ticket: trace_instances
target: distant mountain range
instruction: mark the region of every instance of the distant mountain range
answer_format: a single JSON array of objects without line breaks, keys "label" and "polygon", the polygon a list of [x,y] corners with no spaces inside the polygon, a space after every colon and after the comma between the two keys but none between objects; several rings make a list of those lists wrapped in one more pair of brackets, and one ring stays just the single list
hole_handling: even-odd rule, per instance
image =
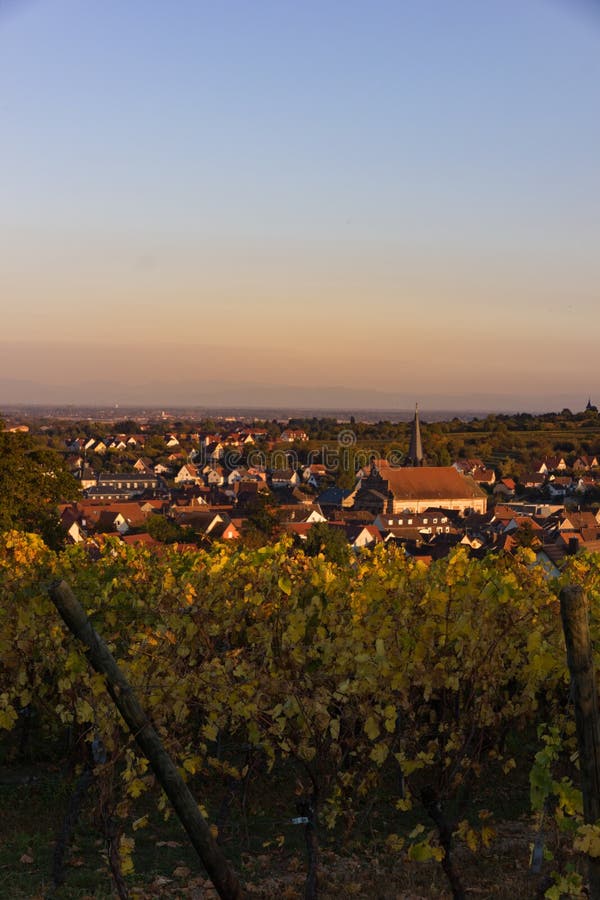
[{"label": "distant mountain range", "polygon": [[113,380],[74,381],[70,384],[41,383],[20,379],[0,378],[0,410],[3,405],[56,405],[180,407],[269,409],[340,410],[367,410],[394,411],[412,409],[417,400],[423,410],[447,411],[453,414],[462,411],[505,412],[559,410],[568,407],[576,411],[581,407],[581,400],[574,408],[572,395],[554,395],[546,400],[538,396],[473,393],[466,394],[422,393],[417,390],[410,393],[334,386],[310,386],[217,380],[169,383],[161,380],[142,384],[126,384]]}]

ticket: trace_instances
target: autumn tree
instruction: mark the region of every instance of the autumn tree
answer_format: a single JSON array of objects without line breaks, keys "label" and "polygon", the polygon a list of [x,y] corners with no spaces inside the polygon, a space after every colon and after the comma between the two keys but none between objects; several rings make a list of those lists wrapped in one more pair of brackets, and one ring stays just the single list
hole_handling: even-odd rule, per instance
[{"label": "autumn tree", "polygon": [[79,488],[76,481],[67,470],[61,455],[45,446],[36,438],[24,433],[13,433],[2,430],[0,434],[0,533],[13,529],[39,533],[50,546],[56,547],[62,542],[58,510],[58,503],[76,499],[79,494]]}]

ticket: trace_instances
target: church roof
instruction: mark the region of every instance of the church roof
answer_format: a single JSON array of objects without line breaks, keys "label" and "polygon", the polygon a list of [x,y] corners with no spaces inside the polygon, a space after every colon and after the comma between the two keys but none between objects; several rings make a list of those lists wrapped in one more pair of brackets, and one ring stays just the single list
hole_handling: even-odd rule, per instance
[{"label": "church roof", "polygon": [[452,499],[478,499],[487,496],[470,477],[461,475],[453,466],[443,467],[415,467],[397,468],[383,465],[379,467],[380,476],[387,481],[391,492],[395,499],[443,500]]}]

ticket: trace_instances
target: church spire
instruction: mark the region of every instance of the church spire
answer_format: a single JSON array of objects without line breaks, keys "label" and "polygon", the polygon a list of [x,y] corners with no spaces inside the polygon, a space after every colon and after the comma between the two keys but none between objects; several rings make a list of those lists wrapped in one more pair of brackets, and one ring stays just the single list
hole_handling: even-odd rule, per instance
[{"label": "church spire", "polygon": [[418,403],[415,406],[415,413],[412,425],[410,443],[407,458],[407,464],[416,467],[423,465],[423,453],[418,408]]}]

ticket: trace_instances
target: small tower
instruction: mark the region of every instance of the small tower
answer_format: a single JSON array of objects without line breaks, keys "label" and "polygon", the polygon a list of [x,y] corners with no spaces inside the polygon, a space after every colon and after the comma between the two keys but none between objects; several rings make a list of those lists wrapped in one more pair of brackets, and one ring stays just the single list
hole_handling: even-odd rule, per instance
[{"label": "small tower", "polygon": [[407,466],[419,467],[423,465],[423,453],[418,408],[418,403],[415,406],[415,413],[412,425],[410,443],[407,458]]}]

